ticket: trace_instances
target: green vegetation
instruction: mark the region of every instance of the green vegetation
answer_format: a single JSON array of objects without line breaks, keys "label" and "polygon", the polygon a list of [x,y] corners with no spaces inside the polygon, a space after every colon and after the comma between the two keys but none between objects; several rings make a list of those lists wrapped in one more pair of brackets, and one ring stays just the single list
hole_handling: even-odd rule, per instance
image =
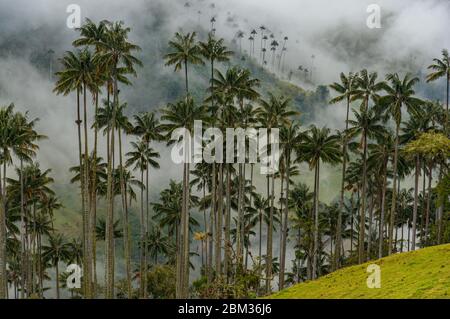
[{"label": "green vegetation", "polygon": [[[351,298],[363,299],[380,298],[441,298],[450,299],[450,244],[424,248],[416,251],[392,255],[384,258],[359,265],[347,267],[327,275],[317,280],[299,284],[279,292],[269,297],[282,299],[297,298],[318,298],[322,299]],[[381,288],[368,288],[366,282],[368,276],[367,267],[370,263],[379,265],[381,269]]]}]

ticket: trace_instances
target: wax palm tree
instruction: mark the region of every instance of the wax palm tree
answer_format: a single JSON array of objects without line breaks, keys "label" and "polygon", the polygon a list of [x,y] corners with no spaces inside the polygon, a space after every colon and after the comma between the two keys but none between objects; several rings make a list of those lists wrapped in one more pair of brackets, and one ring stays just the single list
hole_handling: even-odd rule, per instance
[{"label": "wax palm tree", "polygon": [[169,46],[173,51],[166,54],[164,58],[167,66],[174,65],[174,72],[180,71],[184,67],[185,75],[185,81],[186,97],[189,93],[188,68],[189,64],[195,65],[204,63],[201,58],[200,47],[197,45],[195,40],[196,36],[195,32],[184,34],[177,32],[173,40],[169,41]]},{"label": "wax palm tree", "polygon": [[[407,122],[403,122],[402,132],[404,133],[399,138],[401,144],[406,144],[418,138],[421,133],[427,132],[436,128],[432,123],[432,120],[434,116],[433,111],[420,108],[410,110],[410,117]],[[420,155],[411,153],[410,156],[414,161],[415,166],[414,189],[414,195],[412,223],[412,236],[411,249],[415,251],[416,245],[416,235],[418,210],[419,182],[420,171],[421,163],[420,165],[421,160]]]},{"label": "wax palm tree", "polygon": [[[96,237],[98,241],[105,241],[107,238],[107,223],[105,219],[103,218],[99,218],[97,222],[96,229]],[[123,232],[121,229],[120,224],[120,220],[116,220],[114,223],[113,229],[114,239],[124,238],[123,237]]]},{"label": "wax palm tree", "polygon": [[341,151],[339,145],[339,136],[330,134],[330,130],[327,128],[320,129],[312,125],[310,129],[303,137],[303,143],[298,146],[297,153],[299,155],[298,162],[306,161],[309,165],[309,168],[315,170],[314,185],[314,203],[313,207],[314,215],[314,254],[312,260],[312,279],[317,278],[317,272],[319,248],[319,198],[320,162],[332,164],[332,165],[340,162]]},{"label": "wax palm tree", "polygon": [[[7,166],[13,164],[13,154],[20,160],[20,167],[23,168],[23,162],[30,162],[35,155],[38,148],[35,142],[45,137],[37,133],[33,128],[39,119],[28,120],[28,113],[14,112],[14,104],[11,105],[0,108],[0,124],[2,128],[0,135],[0,163],[3,167],[3,178],[0,176],[0,241],[7,240],[7,221],[6,217],[9,213],[8,210],[7,197],[9,197],[7,190]],[[6,283],[2,281],[7,274],[1,271],[6,271],[6,259],[5,244],[0,249],[0,276],[3,276],[0,280],[0,295],[6,293],[3,289],[3,282],[6,290]],[[23,191],[18,189],[18,207],[20,207],[20,234],[22,241],[24,237],[25,221],[25,214],[23,208]],[[25,259],[25,248],[22,244],[22,258]],[[25,280],[25,267],[22,278]],[[24,292],[22,288],[21,295],[23,299]]]},{"label": "wax palm tree", "polygon": [[[280,133],[281,155],[284,159],[286,170],[286,198],[290,199],[290,193],[289,188],[291,181],[291,166],[292,156],[295,156],[295,147],[301,142],[302,136],[299,132],[299,123],[294,123],[287,126],[282,126]],[[288,222],[289,206],[287,202],[284,208],[283,217],[281,249],[280,260],[279,285],[280,290],[284,288],[284,279],[286,260],[286,249],[288,233]],[[283,189],[283,182],[281,186]]]},{"label": "wax palm tree", "polygon": [[[269,94],[269,99],[266,100],[260,99],[260,106],[256,111],[259,124],[263,127],[268,129],[267,140],[267,148],[265,151],[268,156],[277,156],[277,154],[272,154],[271,151],[269,137],[271,133],[271,130],[290,123],[290,118],[298,113],[289,109],[290,99],[282,97],[277,97],[273,94]],[[268,261],[272,259],[273,222],[274,194],[274,183],[275,177],[274,175],[275,171],[271,171],[270,167],[267,175],[267,198],[270,198],[270,209],[271,207],[268,235],[268,248],[267,255]],[[268,262],[266,272],[266,291],[270,293],[270,284],[272,275],[272,271],[271,267],[272,263]],[[272,180],[270,188],[270,176]],[[271,163],[275,165],[277,163]]]},{"label": "wax palm tree", "polygon": [[258,222],[259,226],[259,232],[258,230],[259,235],[258,248],[258,257],[259,269],[263,269],[261,268],[262,254],[262,241],[263,231],[262,231],[264,211],[266,211],[269,206],[269,201],[267,198],[263,198],[260,194],[255,194],[254,201],[253,200],[254,209],[257,213],[257,216],[254,217],[258,219],[253,221],[251,219],[249,223],[251,223]]},{"label": "wax palm tree", "polygon": [[60,299],[59,273],[59,269],[58,265],[60,261],[68,261],[70,258],[70,252],[68,244],[66,240],[63,235],[55,233],[50,235],[48,239],[48,246],[43,246],[43,256],[44,260],[49,261],[54,268],[56,273],[55,277],[56,297],[58,299]]},{"label": "wax palm tree", "polygon": [[[210,33],[206,42],[200,42],[199,45],[201,55],[206,59],[210,61],[211,72],[210,79],[210,85],[209,89],[211,96],[206,100],[211,102],[211,107],[210,111],[211,115],[211,124],[213,127],[216,121],[217,111],[216,105],[217,99],[216,94],[215,67],[215,62],[224,62],[229,61],[229,59],[233,54],[233,52],[227,50],[226,46],[223,45],[224,39],[216,39],[213,33]],[[212,163],[212,194],[211,215],[216,214],[216,208],[219,206],[216,202],[216,192],[217,186],[216,175],[216,163]],[[210,264],[207,270],[207,277],[210,282],[212,276],[212,253],[208,255]],[[213,240],[212,236],[208,236],[208,244],[212,250]],[[212,221],[215,218],[211,218]],[[217,250],[217,243],[216,248]]]},{"label": "wax palm tree", "polygon": [[[162,131],[162,127],[159,120],[153,112],[146,112],[134,116],[135,125],[133,130],[133,134],[140,137],[141,141],[146,145],[148,154],[151,157],[160,157],[153,154],[154,150],[149,147],[152,142],[159,142],[164,140],[163,132]],[[146,179],[146,227],[145,231],[147,232],[148,224],[150,219],[149,218],[149,167],[158,168],[160,166],[153,166],[154,163],[150,163],[151,165],[147,166],[145,171]]]},{"label": "wax palm tree", "polygon": [[[178,230],[181,222],[181,211],[183,187],[181,183],[176,183],[175,181],[171,180],[168,188],[163,190],[160,194],[160,202],[156,203],[152,203],[155,213],[153,219],[158,222],[161,228],[166,228],[169,236],[173,237],[173,242],[177,243],[179,234]],[[189,225],[190,232],[192,232],[195,227],[199,225],[195,218],[191,217],[190,216]],[[197,204],[198,200],[197,196],[191,195],[190,201],[190,205],[193,206]]]},{"label": "wax palm tree", "polygon": [[[134,169],[140,171],[141,180],[142,188],[141,186],[140,207],[140,241],[141,245],[140,256],[140,272],[143,273],[147,269],[146,260],[147,260],[146,253],[146,242],[148,219],[148,194],[146,200],[147,214],[145,219],[144,210],[144,188],[148,192],[148,171],[150,167],[159,168],[159,164],[155,159],[160,157],[159,153],[148,147],[149,144],[145,138],[137,142],[131,142],[132,150],[126,154],[128,158],[126,162],[126,166],[129,167],[134,165]],[[145,276],[141,277],[140,290],[140,296],[146,299]],[[144,171],[147,171],[147,185],[144,187]],[[144,123],[139,121],[144,119],[141,117],[137,117],[140,124]],[[141,129],[143,126],[139,126]]]},{"label": "wax palm tree", "polygon": [[339,94],[329,102],[332,104],[338,103],[344,101],[346,102],[346,115],[344,137],[343,135],[342,151],[343,157],[341,189],[340,191],[339,210],[336,233],[336,237],[335,242],[336,244],[334,266],[337,270],[340,266],[339,261],[341,257],[341,237],[342,213],[344,201],[345,187],[344,189],[345,181],[345,174],[347,162],[347,149],[348,139],[346,135],[347,134],[349,117],[350,105],[354,91],[358,86],[358,73],[355,74],[351,72],[347,75],[340,73],[340,83],[335,82],[329,87]]},{"label": "wax palm tree", "polygon": [[[259,80],[252,78],[249,69],[242,69],[238,67],[234,67],[227,70],[228,71],[223,75],[220,71],[216,70],[216,78],[214,79],[214,83],[217,93],[226,98],[227,105],[222,105],[222,117],[226,117],[226,113],[229,115],[233,115],[236,113],[233,107],[233,102],[235,98],[238,102],[239,106],[239,111],[243,114],[244,108],[245,100],[254,100],[258,98],[260,94],[255,90],[259,85]],[[237,231],[239,235],[237,243],[237,253],[238,263],[242,262],[243,250],[243,246],[242,244],[244,239],[243,230],[243,198],[244,176],[245,168],[243,164],[239,162],[239,178],[240,182],[239,186],[238,211],[238,224]],[[244,121],[241,127],[246,128],[249,124],[246,117],[241,117]],[[225,255],[228,259],[228,254]],[[227,215],[227,221],[229,218]]]},{"label": "wax palm tree", "polygon": [[431,69],[431,73],[427,75],[426,81],[429,82],[435,81],[442,77],[446,77],[446,115],[445,117],[446,125],[445,125],[448,129],[448,122],[449,102],[450,68],[450,59],[449,55],[448,50],[444,49],[442,51],[442,59],[434,58],[433,61],[434,63],[427,67],[430,71]]},{"label": "wax palm tree", "polygon": [[380,121],[380,117],[373,109],[363,108],[362,107],[360,112],[353,111],[356,120],[348,120],[351,127],[348,129],[349,137],[361,136],[360,147],[363,149],[362,154],[362,163],[363,165],[361,191],[362,205],[360,211],[360,225],[359,234],[358,257],[358,262],[362,263],[365,259],[364,255],[366,209],[367,185],[368,178],[367,177],[367,161],[368,143],[369,139],[381,138],[384,132],[384,128]]},{"label": "wax palm tree", "polygon": [[[188,297],[189,269],[189,203],[190,193],[189,180],[190,152],[186,145],[190,146],[191,133],[194,127],[194,121],[203,119],[205,115],[205,110],[204,106],[199,106],[195,104],[192,97],[187,96],[187,98],[174,104],[169,103],[163,111],[161,119],[166,122],[161,127],[167,134],[169,140],[169,144],[176,142],[184,143],[183,151],[184,153],[184,158],[182,161],[184,165],[183,174],[183,182],[182,219],[180,229],[182,236],[179,236],[180,241],[177,245],[179,252],[177,266],[177,298]],[[181,136],[184,140],[173,140],[171,136],[178,128],[183,128],[187,130],[189,136]]]},{"label": "wax palm tree", "polygon": [[388,129],[379,140],[378,138],[378,143],[369,144],[368,147],[367,169],[370,171],[378,172],[376,179],[381,188],[381,193],[379,196],[379,229],[378,240],[379,238],[378,247],[378,256],[380,259],[383,255],[384,237],[384,232],[386,201],[387,181],[391,171],[388,171],[388,164],[394,153],[394,139],[393,133]]},{"label": "wax palm tree", "polygon": [[147,245],[150,257],[154,259],[154,265],[158,265],[158,255],[166,255],[166,256],[170,254],[170,250],[173,248],[169,239],[162,231],[160,227],[152,227],[147,237]]},{"label": "wax palm tree", "polygon": [[195,165],[195,169],[191,171],[191,172],[194,177],[190,182],[191,186],[197,185],[197,191],[202,191],[202,197],[199,208],[203,210],[203,233],[205,234],[205,238],[202,238],[202,242],[205,241],[205,261],[202,257],[203,266],[205,266],[209,275],[209,268],[210,266],[208,258],[208,250],[210,246],[210,240],[212,229],[209,228],[212,222],[212,218],[208,221],[206,210],[208,207],[212,205],[212,198],[211,193],[207,199],[206,191],[211,190],[212,185],[211,184],[212,165],[208,163],[203,162]]},{"label": "wax palm tree", "polygon": [[[73,91],[76,91],[77,97],[77,117],[76,121],[78,130],[78,140],[79,166],[82,167],[83,152],[82,149],[81,119],[80,102],[80,94],[84,93],[84,97],[86,97],[86,89],[88,85],[90,86],[94,81],[93,75],[94,65],[90,52],[86,49],[80,51],[79,49],[76,53],[68,51],[64,57],[60,61],[63,66],[63,70],[56,73],[58,79],[54,91],[59,94],[67,95]],[[88,256],[87,249],[88,237],[86,226],[86,219],[88,216],[88,207],[85,188],[86,176],[84,176],[81,185],[80,183],[83,217],[83,236],[84,246],[86,250],[85,255]],[[89,266],[86,260],[84,260],[85,272],[84,280],[86,281],[90,279],[90,275]],[[86,109],[86,99],[84,99],[84,104]],[[85,290],[87,286],[91,286],[84,284]],[[85,121],[85,125],[87,125],[86,120]]]},{"label": "wax palm tree", "polygon": [[101,67],[110,71],[113,90],[113,108],[111,133],[110,146],[108,150],[108,166],[107,170],[108,174],[107,183],[107,200],[108,204],[107,215],[107,226],[106,257],[105,269],[106,291],[106,298],[114,298],[114,258],[113,225],[114,221],[113,210],[114,193],[112,175],[112,159],[114,152],[114,138],[116,109],[119,105],[119,93],[118,82],[130,83],[126,78],[126,74],[131,74],[136,75],[135,66],[142,66],[142,62],[132,54],[140,50],[140,47],[128,41],[128,35],[131,29],[123,25],[123,21],[114,23],[107,23],[108,28],[103,40],[95,42],[101,53],[96,55],[95,62]]},{"label": "wax palm tree", "polygon": [[[400,126],[402,118],[402,107],[406,106],[409,111],[416,109],[423,103],[423,101],[415,97],[414,87],[419,81],[419,79],[408,74],[401,80],[398,74],[388,74],[386,78],[389,83],[389,85],[385,83],[382,86],[386,93],[379,101],[379,107],[394,120],[396,128],[395,133],[395,148],[393,164],[393,182],[392,203],[396,203],[398,174],[398,165],[399,142]],[[392,252],[394,229],[395,213],[396,205],[391,205],[389,229],[389,239],[388,254]]]}]

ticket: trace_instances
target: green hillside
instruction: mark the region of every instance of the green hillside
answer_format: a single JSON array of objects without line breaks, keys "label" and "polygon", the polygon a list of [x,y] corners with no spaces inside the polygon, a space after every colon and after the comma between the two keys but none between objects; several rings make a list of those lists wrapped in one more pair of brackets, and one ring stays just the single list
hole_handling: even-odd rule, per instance
[{"label": "green hillside", "polygon": [[[354,298],[360,299],[393,298],[450,298],[450,244],[421,249],[417,251],[397,254],[364,264],[345,268],[323,277],[318,280],[299,284],[272,295],[270,298],[286,299],[305,298],[337,299]],[[381,269],[381,288],[368,288],[366,283],[368,275],[367,266],[373,263],[379,265]]]}]

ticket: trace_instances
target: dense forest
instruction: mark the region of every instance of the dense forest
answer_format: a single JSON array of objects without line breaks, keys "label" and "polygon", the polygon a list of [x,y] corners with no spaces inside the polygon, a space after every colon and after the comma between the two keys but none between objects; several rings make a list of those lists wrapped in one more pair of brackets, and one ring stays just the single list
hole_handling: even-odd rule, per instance
[{"label": "dense forest", "polygon": [[[293,76],[313,84],[313,69],[303,66],[291,71],[285,62],[289,38],[285,36],[277,37],[264,27],[239,32],[233,44],[217,36],[213,16],[208,33],[178,32],[168,39],[164,58],[165,67],[178,73],[180,97],[156,110],[139,112],[130,116],[120,89],[139,83],[139,73],[144,66],[138,56],[141,47],[128,38],[132,30],[123,22],[85,20],[71,49],[60,57],[55,73],[54,94],[65,96],[73,103],[77,135],[72,137],[78,165],[67,168],[77,189],[80,225],[77,236],[70,238],[55,222],[64,203],[56,194],[51,168],[44,168],[36,159],[40,141],[53,138],[38,132],[32,112],[19,112],[13,104],[0,107],[0,298],[251,298],[265,296],[294,284],[315,279],[341,268],[394,254],[450,242],[449,101],[450,59],[447,49],[429,63],[425,82],[445,81],[444,103],[419,97],[415,90],[421,79],[413,74],[400,72],[380,75],[374,69],[340,74],[340,81],[309,94],[289,83]],[[223,132],[228,128],[255,128],[280,129],[280,163],[278,171],[267,175],[259,175],[259,163],[185,163],[178,167],[180,179],[168,180],[160,194],[150,194],[151,177],[162,161],[172,161],[161,156],[154,144],[163,142],[169,150],[173,146],[172,133],[181,127],[193,132],[195,120],[203,120],[203,130],[213,126]],[[311,107],[321,103],[328,104],[327,111],[332,113],[335,103],[346,103],[345,129],[338,131],[314,125],[303,125]],[[325,164],[339,170],[339,185],[331,202],[319,201]],[[69,287],[71,272],[65,268],[72,264],[80,265],[83,272],[81,287]],[[198,71],[208,75],[203,89],[190,81]],[[278,81],[276,73],[287,75],[282,90],[263,80]],[[312,187],[302,178],[306,169],[313,177]],[[138,219],[138,227],[133,227],[132,219]]]}]

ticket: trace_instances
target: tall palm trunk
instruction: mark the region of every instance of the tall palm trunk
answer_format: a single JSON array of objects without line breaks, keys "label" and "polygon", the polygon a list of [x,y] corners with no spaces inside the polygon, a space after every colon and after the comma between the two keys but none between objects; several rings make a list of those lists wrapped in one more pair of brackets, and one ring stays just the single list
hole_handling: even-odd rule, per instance
[{"label": "tall palm trunk", "polygon": [[124,255],[126,266],[127,293],[127,297],[130,298],[132,297],[131,274],[131,267],[130,236],[129,229],[130,231],[129,220],[128,208],[127,197],[127,192],[125,184],[124,175],[123,159],[122,148],[122,131],[118,126],[117,130],[118,132],[119,150],[120,182],[122,202],[122,206],[124,217],[123,225],[123,229],[124,237],[123,236],[124,244]]},{"label": "tall palm trunk", "polygon": [[312,279],[316,279],[317,277],[318,262],[319,248],[319,188],[320,166],[320,162],[317,162],[315,169],[315,175],[314,188],[315,186],[314,195],[314,244],[312,264]]},{"label": "tall palm trunk", "polygon": [[110,141],[110,145],[107,168],[107,199],[108,205],[106,223],[106,254],[105,272],[106,298],[110,299],[114,298],[114,225],[114,186],[112,173],[113,167],[115,139],[115,125],[116,109],[118,105],[117,69],[115,67],[114,82],[114,96],[112,118],[112,122],[109,134],[111,134]]},{"label": "tall palm trunk", "polygon": [[[6,185],[2,185],[2,177],[0,171],[0,194],[1,198],[0,203],[0,299],[7,299],[8,297],[7,293],[8,287],[7,273],[6,266],[6,237],[7,233],[6,226]],[[6,166],[6,159],[4,162]]]},{"label": "tall palm trunk", "polygon": [[374,200],[374,196],[372,195],[370,199],[369,210],[369,224],[367,240],[368,244],[367,245],[367,253],[366,260],[370,260],[371,256],[372,246],[372,239],[371,234],[372,236],[373,222],[373,218]]},{"label": "tall palm trunk", "polygon": [[215,198],[216,196],[216,163],[212,163],[212,182],[211,199],[210,222],[209,230],[208,235],[208,243],[209,253],[207,258],[208,260],[207,275],[208,273],[207,277],[209,284],[212,280],[213,276],[213,245],[214,239],[213,231],[215,223],[215,210],[216,210],[215,206],[216,202]]},{"label": "tall palm trunk", "polygon": [[[219,167],[218,178],[218,191],[216,194],[217,205],[216,224],[216,240],[215,245],[216,271],[217,276],[220,276],[222,273],[222,268],[221,264],[222,256],[222,238],[223,206],[223,165],[224,164],[220,163],[218,169]],[[224,275],[227,276],[227,274]]]},{"label": "tall palm trunk", "polygon": [[415,157],[415,172],[414,193],[413,213],[412,230],[412,241],[411,248],[414,252],[416,245],[416,227],[417,223],[418,201],[419,184],[420,166],[420,162],[419,157],[417,154]]},{"label": "tall palm trunk", "polygon": [[21,267],[21,272],[20,279],[21,285],[20,298],[23,299],[25,298],[26,274],[28,259],[26,248],[26,241],[25,243],[26,237],[25,211],[24,202],[24,177],[23,160],[21,157],[20,162],[20,200],[21,204],[20,213],[20,229],[21,251],[21,258],[22,262]]},{"label": "tall palm trunk", "polygon": [[228,278],[231,256],[231,240],[230,235],[231,213],[231,180],[230,165],[226,163],[226,201],[225,224],[225,249],[224,268],[224,272],[226,277]]},{"label": "tall palm trunk", "polygon": [[[204,230],[204,234],[208,234],[209,230],[209,224],[207,218],[206,207],[205,203],[206,195],[206,190],[207,184],[205,180],[203,180],[202,184],[203,198],[202,196],[203,202],[203,214]],[[201,240],[202,254],[202,265],[203,269],[207,271],[208,265],[208,243],[207,236],[206,238]]]},{"label": "tall palm trunk", "polygon": [[[259,242],[258,257],[259,255],[258,264],[258,272],[261,276],[261,272],[262,254],[262,233],[263,215],[263,208],[260,208],[259,211]],[[260,287],[260,280],[258,280],[258,291]]]},{"label": "tall palm trunk", "polygon": [[[144,235],[142,244],[143,258],[143,268],[145,276],[144,281],[146,285],[147,277],[146,277],[148,266],[148,250],[147,243],[149,228],[149,166],[150,168],[149,163],[147,163],[146,172],[145,185],[146,193],[145,202],[146,210],[144,220],[143,219],[144,225]],[[148,293],[146,287],[143,292],[143,296],[145,299],[148,297]],[[149,149],[149,143],[147,143],[147,152]]]},{"label": "tall palm trunk", "polygon": [[385,207],[386,192],[387,176],[387,163],[384,164],[383,179],[382,190],[381,201],[379,229],[379,239],[378,254],[378,258],[382,258],[383,253],[384,233],[384,229]]},{"label": "tall palm trunk", "polygon": [[[180,222],[180,226],[178,230],[178,239],[179,243],[177,247],[177,260],[176,267],[177,273],[176,280],[177,278],[176,287],[176,297],[179,299],[184,298],[184,277],[185,273],[184,268],[184,246],[187,244],[184,240],[185,223],[186,213],[186,185],[187,155],[185,155],[185,163],[183,166],[183,179],[182,183],[183,187],[182,196],[182,209]],[[183,142],[186,143],[186,141]]]},{"label": "tall palm trunk", "polygon": [[[96,258],[96,233],[97,199],[97,163],[98,141],[98,128],[96,124],[94,130],[94,148],[93,157],[92,178],[91,201],[91,214],[90,227],[91,233],[92,267],[93,287],[92,294],[95,299],[97,295],[96,288],[97,290],[97,281]],[[99,97],[98,92],[95,95],[95,119],[97,118],[98,110],[98,101]],[[108,98],[109,100],[109,93]]]},{"label": "tall palm trunk", "polygon": [[341,253],[342,231],[342,213],[344,206],[345,182],[346,169],[347,161],[347,142],[346,133],[348,130],[348,125],[350,105],[350,98],[348,95],[347,100],[346,117],[344,138],[343,143],[343,155],[342,176],[341,187],[339,205],[338,216],[336,230],[336,245],[335,252],[334,269],[339,269],[341,265],[340,264]]},{"label": "tall palm trunk", "polygon": [[[208,243],[207,246],[209,250],[207,257],[207,277],[208,283],[211,282],[213,274],[213,238],[214,238],[212,233],[214,228],[213,226],[215,221],[216,201],[216,164],[214,161],[212,164],[212,184],[211,201],[210,224],[207,240]],[[211,76],[210,80],[211,82],[211,93],[213,97],[214,95],[214,58],[211,58],[210,63],[211,61],[211,70],[210,68]],[[211,98],[211,109],[214,110],[214,98]]]},{"label": "tall palm trunk", "polygon": [[366,206],[366,199],[367,177],[367,134],[368,133],[364,132],[363,141],[364,145],[363,156],[363,170],[362,193],[362,202],[360,214],[359,234],[358,253],[358,263],[362,263],[364,261],[365,243],[365,228]]},{"label": "tall palm trunk", "polygon": [[424,244],[428,244],[429,227],[430,213],[430,208],[432,192],[432,167],[433,165],[431,161],[430,162],[428,166],[428,189],[426,199],[426,210],[425,225],[425,229]]},{"label": "tall palm trunk", "polygon": [[[85,246],[86,242],[85,237],[86,239],[87,233],[85,219],[85,194],[84,189],[85,187],[84,170],[82,170],[83,166],[83,162],[82,157],[83,159],[82,144],[81,124],[80,99],[80,88],[77,88],[77,120],[76,120],[78,136],[79,165],[80,169],[80,180],[81,196],[81,200],[82,208],[81,206],[82,216],[82,228],[83,248],[83,252],[86,252],[86,248]],[[83,284],[84,282],[83,288],[86,296],[87,294],[87,288],[88,284],[86,276],[83,276]],[[82,260],[84,261],[84,267],[86,263],[86,257]],[[34,282],[32,288],[32,290],[34,286]]]},{"label": "tall palm trunk", "polygon": [[280,290],[284,288],[284,278],[286,259],[286,250],[288,231],[288,220],[289,204],[288,206],[289,197],[290,163],[290,152],[288,151],[286,155],[286,197],[284,212],[283,224],[282,235],[281,250],[280,267],[279,282]]},{"label": "tall palm trunk", "polygon": [[[140,217],[140,288],[140,298],[144,298],[146,287],[145,254],[144,244],[145,240],[145,229],[144,206],[144,190],[145,189],[141,188],[141,194]],[[144,171],[141,166],[141,183],[144,184]],[[177,246],[179,244],[177,241]]]},{"label": "tall palm trunk", "polygon": [[274,183],[275,177],[273,171],[270,177],[271,183],[270,205],[269,216],[269,220],[267,244],[267,253],[266,268],[267,266],[266,273],[266,293],[270,293],[271,289],[271,285],[273,268],[273,228],[274,228],[273,224],[274,218],[273,219],[274,209],[274,196],[275,198],[274,189]]},{"label": "tall palm trunk", "polygon": [[60,295],[59,278],[59,269],[58,265],[59,261],[57,258],[55,265],[56,278],[55,279],[56,295],[56,299],[60,299]]},{"label": "tall palm trunk", "polygon": [[190,251],[189,228],[189,220],[190,216],[189,212],[190,190],[189,182],[190,170],[190,166],[188,161],[186,164],[186,180],[185,187],[186,199],[185,197],[186,202],[185,207],[186,207],[184,224],[184,232],[183,236],[184,236],[183,240],[185,244],[183,245],[184,251],[184,266],[183,297],[188,299],[189,293],[189,281],[190,259]]},{"label": "tall palm trunk", "polygon": [[391,210],[389,228],[389,234],[388,253],[389,256],[392,252],[393,245],[394,229],[394,225],[396,212],[397,190],[397,182],[398,176],[397,172],[398,156],[399,134],[399,123],[397,123],[396,128],[395,148],[394,151],[393,174],[393,186],[392,191]]},{"label": "tall palm trunk", "polygon": [[243,238],[242,236],[243,232],[243,209],[242,205],[243,197],[243,180],[242,176],[243,172],[242,167],[242,163],[239,163],[238,166],[238,217],[236,233],[237,245],[237,265],[236,265],[238,269],[241,269],[242,265]]},{"label": "tall palm trunk", "polygon": [[84,83],[83,88],[83,109],[84,143],[84,172],[83,176],[84,180],[84,186],[83,190],[84,194],[83,198],[84,200],[84,227],[85,231],[84,242],[85,253],[84,258],[84,269],[83,276],[85,279],[86,286],[85,287],[86,298],[90,299],[92,296],[91,292],[92,290],[92,279],[91,275],[92,257],[91,241],[90,220],[89,191],[89,159],[88,136],[87,113],[87,92],[86,83]]}]

